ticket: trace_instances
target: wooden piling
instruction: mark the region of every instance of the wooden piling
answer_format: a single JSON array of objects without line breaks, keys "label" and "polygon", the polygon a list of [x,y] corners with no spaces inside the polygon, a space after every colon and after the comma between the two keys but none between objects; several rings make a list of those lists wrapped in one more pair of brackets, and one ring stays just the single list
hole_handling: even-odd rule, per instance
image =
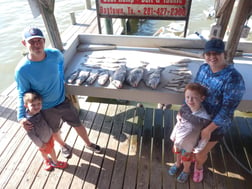
[{"label": "wooden piling", "polygon": [[226,47],[227,51],[227,60],[230,64],[231,63],[233,62],[233,58],[235,55],[236,50],[239,43],[243,27],[251,11],[252,7],[252,1],[250,0],[242,0],[241,2],[240,0],[237,9],[237,11],[232,24],[231,29],[227,43]]}]

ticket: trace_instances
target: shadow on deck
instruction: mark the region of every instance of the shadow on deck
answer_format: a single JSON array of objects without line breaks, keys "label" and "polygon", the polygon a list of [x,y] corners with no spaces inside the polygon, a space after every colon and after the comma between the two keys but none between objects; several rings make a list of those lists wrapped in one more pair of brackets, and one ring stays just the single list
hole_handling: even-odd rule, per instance
[{"label": "shadow on deck", "polygon": [[[172,128],[175,122],[176,111],[168,110],[162,110],[150,108],[137,108],[131,105],[99,103],[91,103],[87,102],[80,97],[81,110],[80,115],[81,119],[88,129],[90,139],[104,148],[102,154],[94,154],[84,147],[84,142],[77,136],[76,131],[65,124],[62,127],[62,135],[68,144],[73,147],[73,154],[72,158],[68,160],[69,166],[67,169],[63,170],[56,169],[51,172],[44,171],[42,165],[42,159],[35,146],[26,135],[24,129],[21,128],[15,120],[16,114],[16,100],[11,96],[1,96],[0,127],[1,135],[0,140],[1,144],[0,157],[0,188],[111,188],[156,188],[236,188],[250,188],[252,183],[250,174],[245,171],[233,160],[223,144],[217,145],[212,151],[205,166],[205,178],[203,182],[198,184],[193,183],[191,178],[186,184],[177,183],[175,178],[168,175],[167,170],[174,161],[174,157],[171,151],[172,144],[169,138]],[[252,158],[251,145],[252,138],[251,129],[252,118],[246,118],[236,117],[233,123],[234,125],[226,138],[227,143],[234,154],[249,170]],[[60,153],[59,148],[56,143],[56,149],[60,160],[64,159]]]}]

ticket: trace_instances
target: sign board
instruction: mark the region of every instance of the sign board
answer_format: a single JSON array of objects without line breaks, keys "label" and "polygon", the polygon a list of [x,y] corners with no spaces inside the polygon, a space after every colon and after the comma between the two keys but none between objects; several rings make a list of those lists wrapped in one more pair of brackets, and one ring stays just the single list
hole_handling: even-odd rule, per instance
[{"label": "sign board", "polygon": [[97,12],[100,17],[123,18],[128,18],[132,17],[137,18],[145,18],[173,20],[187,20],[190,10],[191,0],[96,0],[97,6]]}]

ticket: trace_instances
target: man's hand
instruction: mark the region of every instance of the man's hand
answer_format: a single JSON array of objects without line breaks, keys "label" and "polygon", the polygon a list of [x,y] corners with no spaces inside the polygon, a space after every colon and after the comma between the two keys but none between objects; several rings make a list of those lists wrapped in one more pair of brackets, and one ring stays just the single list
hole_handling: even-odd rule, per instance
[{"label": "man's hand", "polygon": [[27,118],[24,118],[19,121],[19,122],[22,127],[27,131],[31,130],[33,128],[33,124],[29,121],[28,122]]}]

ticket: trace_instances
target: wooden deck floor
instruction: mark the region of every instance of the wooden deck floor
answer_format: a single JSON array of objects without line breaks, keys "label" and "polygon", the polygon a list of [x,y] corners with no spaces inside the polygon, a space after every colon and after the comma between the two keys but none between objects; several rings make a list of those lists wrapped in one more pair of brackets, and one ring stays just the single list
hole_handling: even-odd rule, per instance
[{"label": "wooden deck floor", "polygon": [[[0,97],[0,142],[1,146],[0,153],[0,188],[84,188],[118,189],[119,188],[149,188],[154,189],[169,188],[173,189],[178,188],[225,188],[230,189],[245,188],[251,188],[252,180],[252,175],[247,172],[238,165],[231,157],[224,145],[220,144],[213,149],[205,166],[205,178],[203,182],[198,184],[193,183],[191,178],[186,184],[181,184],[177,183],[175,178],[168,175],[167,170],[174,161],[174,156],[171,150],[172,144],[169,137],[175,121],[176,111],[168,110],[162,110],[150,108],[137,108],[131,105],[87,102],[84,97],[79,97],[81,108],[80,116],[88,131],[90,139],[104,148],[102,154],[95,154],[85,148],[84,143],[77,135],[74,129],[65,124],[62,127],[62,135],[65,140],[72,148],[73,154],[72,158],[68,160],[69,166],[66,170],[55,169],[52,173],[44,171],[42,165],[42,159],[35,146],[26,135],[24,129],[20,127],[16,121],[16,96],[14,92],[6,90]],[[252,136],[251,132],[252,118],[246,118],[236,117],[234,121],[234,125],[228,136],[226,137],[228,145],[236,156],[248,169],[252,161],[251,142]],[[61,154],[58,146],[56,143],[56,150],[60,160],[65,160]]]},{"label": "wooden deck floor", "polygon": [[[69,166],[67,169],[63,170],[56,169],[51,172],[44,171],[42,167],[42,159],[35,146],[26,135],[24,129],[20,127],[16,120],[16,97],[15,86],[13,85],[3,92],[0,96],[0,188],[7,188],[11,189],[18,188],[57,188],[61,189],[70,188],[101,188],[99,189],[142,188],[159,189],[163,188],[172,189],[187,188],[212,189],[214,188],[235,189],[239,188],[244,189],[251,188],[252,184],[252,175],[247,172],[238,165],[232,158],[223,144],[216,146],[211,153],[205,166],[205,178],[203,182],[198,184],[193,183],[191,178],[187,184],[181,184],[177,183],[175,178],[168,175],[167,170],[174,161],[174,157],[171,151],[172,144],[169,138],[170,133],[174,124],[175,120],[176,111],[168,110],[164,111],[151,108],[137,108],[131,105],[119,104],[97,103],[86,102],[84,97],[79,97],[81,109],[80,116],[88,131],[90,139],[103,147],[103,153],[99,154],[94,154],[85,148],[84,143],[77,135],[75,130],[64,124],[62,127],[62,136],[65,140],[72,148],[73,154],[72,158],[68,160]],[[243,164],[247,168],[251,171],[252,155],[251,143],[252,139],[252,118],[246,118],[236,117],[233,123],[234,125],[226,138],[228,145],[233,153]],[[67,41],[79,32],[98,33],[95,10],[87,10],[82,18],[82,22],[71,27],[63,35],[62,39],[67,45]],[[64,159],[61,154],[59,148],[56,143],[56,150],[60,160]]]}]

